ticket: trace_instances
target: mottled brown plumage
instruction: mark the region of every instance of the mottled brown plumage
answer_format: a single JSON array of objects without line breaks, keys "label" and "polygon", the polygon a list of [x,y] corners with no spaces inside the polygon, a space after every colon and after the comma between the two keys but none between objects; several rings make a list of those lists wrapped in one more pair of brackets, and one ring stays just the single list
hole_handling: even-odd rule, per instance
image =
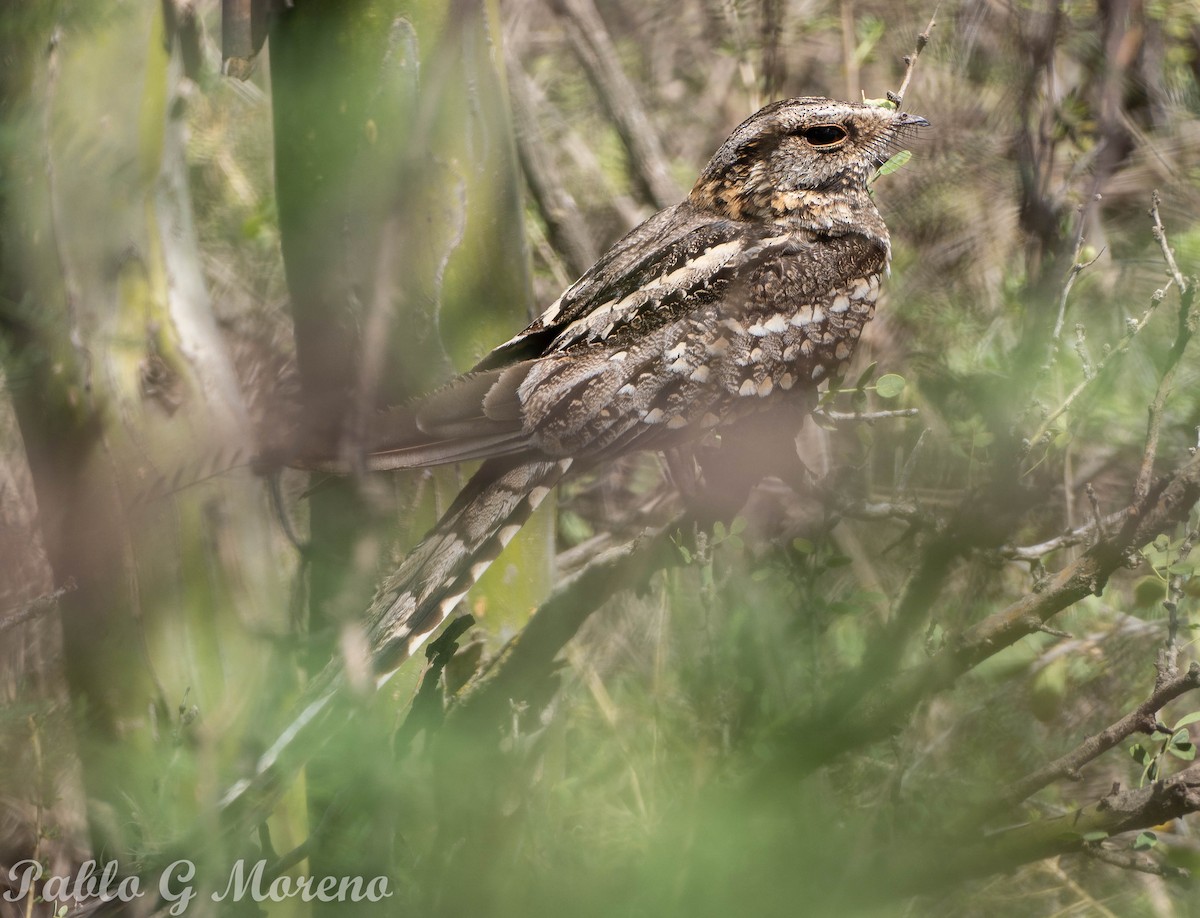
[{"label": "mottled brown plumage", "polygon": [[890,255],[889,234],[868,191],[869,180],[899,134],[926,121],[877,106],[801,98],[772,103],[740,125],[710,160],[686,200],[657,214],[624,237],[529,327],[490,353],[475,369],[382,424],[365,460],[370,469],[413,468],[469,460],[488,459],[449,512],[390,579],[370,610],[371,642],[380,676],[390,672],[436,629],[548,491],[571,464],[593,464],[635,450],[675,446],[779,401],[812,391],[848,361],[864,325],[870,319]]}]

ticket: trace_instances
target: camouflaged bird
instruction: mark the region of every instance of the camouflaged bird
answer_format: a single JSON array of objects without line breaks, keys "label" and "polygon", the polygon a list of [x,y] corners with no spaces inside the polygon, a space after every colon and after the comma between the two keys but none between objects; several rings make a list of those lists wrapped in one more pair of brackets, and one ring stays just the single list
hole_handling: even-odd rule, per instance
[{"label": "camouflaged bird", "polygon": [[365,458],[370,469],[405,469],[482,459],[486,461],[441,520],[382,587],[369,612],[369,635],[376,675],[384,679],[437,629],[569,467],[594,464],[632,451],[677,446],[763,408],[811,391],[845,364],[873,310],[890,257],[889,233],[867,189],[874,173],[904,131],[928,124],[924,119],[883,107],[808,97],[770,103],[737,127],[708,163],[685,201],[654,215],[623,238],[526,329],[494,350],[473,369],[419,403]]}]

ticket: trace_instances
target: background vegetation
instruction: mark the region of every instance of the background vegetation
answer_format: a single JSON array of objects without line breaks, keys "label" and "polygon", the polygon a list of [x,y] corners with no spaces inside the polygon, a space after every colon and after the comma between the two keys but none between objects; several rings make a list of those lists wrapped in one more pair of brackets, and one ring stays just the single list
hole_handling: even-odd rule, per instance
[{"label": "background vegetation", "polygon": [[[1200,365],[1190,349],[1200,248],[1200,13],[1193,2],[943,2],[904,103],[931,121],[906,165],[874,186],[895,245],[892,274],[856,365],[793,444],[790,431],[742,451],[770,456],[772,476],[716,476],[686,501],[651,455],[569,481],[466,601],[475,627],[454,632],[376,693],[347,699],[302,775],[232,811],[219,803],[275,738],[302,686],[334,655],[363,675],[358,623],[375,587],[466,479],[457,471],[316,483],[270,461],[303,439],[355,451],[378,408],[432,387],[513,333],[639,219],[679,199],[728,130],[764,102],[784,96],[880,97],[897,87],[933,11],[926,4],[759,0],[296,3],[258,21],[259,3],[107,0],[31,0],[0,13],[0,673],[0,889],[11,865],[30,856],[61,876],[92,856],[150,878],[178,856],[198,862],[203,889],[223,889],[234,859],[267,860],[268,874],[388,876],[395,896],[381,904],[241,903],[274,913],[579,914],[1200,914],[1182,875],[1200,861],[1200,770],[1194,761],[1200,702],[1193,559],[1200,495]],[[83,913],[94,903],[0,902],[0,915]],[[710,530],[692,520],[753,484],[746,501]],[[233,910],[200,897],[192,914]]]}]

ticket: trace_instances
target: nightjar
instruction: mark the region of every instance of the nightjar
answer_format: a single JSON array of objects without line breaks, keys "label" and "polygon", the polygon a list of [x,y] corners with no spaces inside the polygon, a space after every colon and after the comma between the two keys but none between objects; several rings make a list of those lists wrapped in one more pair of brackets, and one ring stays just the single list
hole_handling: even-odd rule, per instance
[{"label": "nightjar", "polygon": [[481,459],[485,462],[438,524],[385,583],[372,605],[368,625],[376,676],[385,678],[435,631],[569,467],[600,462],[631,451],[674,447],[771,405],[813,390],[847,362],[874,307],[890,258],[889,234],[869,191],[870,180],[902,134],[929,122],[891,108],[805,97],[771,103],[739,125],[706,165],[686,200],[649,218],[617,243],[528,327],[492,351],[474,368],[399,415],[365,457],[368,469],[404,469]]}]

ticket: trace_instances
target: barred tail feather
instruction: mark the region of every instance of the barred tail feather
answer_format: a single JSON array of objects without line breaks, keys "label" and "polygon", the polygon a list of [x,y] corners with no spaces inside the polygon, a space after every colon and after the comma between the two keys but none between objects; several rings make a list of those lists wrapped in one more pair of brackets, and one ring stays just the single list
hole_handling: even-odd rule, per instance
[{"label": "barred tail feather", "polygon": [[[444,516],[411,552],[380,589],[366,615],[374,672],[382,683],[437,630],[569,468],[572,460],[520,462],[501,458],[484,462]],[[307,753],[297,752],[327,740],[340,716],[333,701],[346,680],[340,667],[332,663],[311,683],[288,725],[256,763],[255,774],[232,785],[220,802],[227,819],[263,811],[250,802],[275,798],[286,784],[285,776],[300,768]]]},{"label": "barred tail feather", "polygon": [[572,460],[521,461],[494,459],[485,463],[461,492],[449,510],[382,586],[368,611],[367,622],[375,673],[382,681],[407,659],[437,630],[568,469]]}]

